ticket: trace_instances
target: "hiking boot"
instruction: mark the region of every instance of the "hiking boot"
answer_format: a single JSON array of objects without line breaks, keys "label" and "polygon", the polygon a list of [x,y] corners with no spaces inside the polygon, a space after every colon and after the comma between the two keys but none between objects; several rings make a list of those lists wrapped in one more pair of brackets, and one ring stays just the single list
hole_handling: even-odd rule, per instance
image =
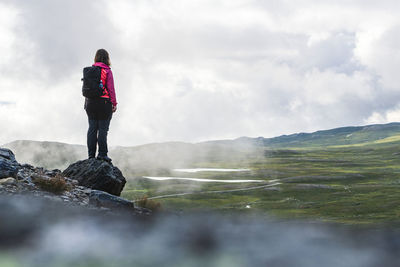
[{"label": "hiking boot", "polygon": [[107,161],[105,162],[111,163],[112,159],[107,156],[97,156],[97,159],[100,160]]}]

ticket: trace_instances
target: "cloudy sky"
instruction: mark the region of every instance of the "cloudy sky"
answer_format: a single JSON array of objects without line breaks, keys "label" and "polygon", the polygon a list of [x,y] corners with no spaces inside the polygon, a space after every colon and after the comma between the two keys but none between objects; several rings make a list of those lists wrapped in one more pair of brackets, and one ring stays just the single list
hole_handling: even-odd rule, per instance
[{"label": "cloudy sky", "polygon": [[284,0],[119,0],[107,1],[75,0],[66,1],[54,0],[29,1],[23,0],[0,0],[0,50],[2,55],[0,63],[0,145],[18,139],[58,141],[79,144],[86,143],[87,118],[83,108],[81,89],[82,68],[92,64],[95,51],[99,48],[108,49],[111,59],[119,105],[110,125],[109,144],[127,146],[154,142],[175,141],[195,142],[214,139],[229,139],[243,136],[266,137],[353,125],[400,121],[400,1],[342,0],[327,1],[315,0],[288,1]]}]

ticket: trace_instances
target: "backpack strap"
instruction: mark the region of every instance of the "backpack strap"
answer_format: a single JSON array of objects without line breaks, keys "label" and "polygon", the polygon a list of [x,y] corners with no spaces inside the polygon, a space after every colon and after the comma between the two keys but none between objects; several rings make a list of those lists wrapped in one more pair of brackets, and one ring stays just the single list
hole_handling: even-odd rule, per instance
[{"label": "backpack strap", "polygon": [[103,96],[101,97],[108,98],[109,98],[109,94],[108,89],[106,85],[107,76],[107,72],[105,68],[101,68],[101,80],[103,84]]}]

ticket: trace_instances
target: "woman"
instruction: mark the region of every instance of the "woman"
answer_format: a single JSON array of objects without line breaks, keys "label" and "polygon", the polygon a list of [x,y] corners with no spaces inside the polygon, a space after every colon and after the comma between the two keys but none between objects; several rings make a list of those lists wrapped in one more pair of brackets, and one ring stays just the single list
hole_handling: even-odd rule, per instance
[{"label": "woman", "polygon": [[112,113],[116,111],[117,105],[114,86],[113,75],[110,66],[110,61],[108,52],[104,49],[99,49],[95,55],[93,66],[97,66],[101,68],[101,81],[104,86],[103,95],[97,98],[86,98],[85,105],[85,109],[88,116],[89,126],[87,134],[88,158],[95,158],[97,143],[99,148],[97,159],[104,160],[110,162],[112,161],[108,156],[107,135],[109,128],[110,121],[112,117]]}]

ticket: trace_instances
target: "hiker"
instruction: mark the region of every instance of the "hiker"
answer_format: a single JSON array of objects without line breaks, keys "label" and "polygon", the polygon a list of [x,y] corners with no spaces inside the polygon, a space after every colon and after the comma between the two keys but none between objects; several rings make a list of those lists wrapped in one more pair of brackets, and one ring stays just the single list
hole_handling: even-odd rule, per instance
[{"label": "hiker", "polygon": [[[108,156],[107,136],[112,115],[117,109],[117,105],[114,86],[113,75],[110,66],[110,60],[108,52],[104,49],[98,49],[95,55],[93,67],[101,67],[101,76],[100,87],[102,91],[100,91],[100,96],[92,97],[86,97],[85,102],[85,108],[88,118],[89,126],[87,136],[88,155],[89,159],[95,157],[97,143],[99,149],[97,159],[104,160],[110,162],[112,161]],[[93,68],[98,70],[100,68]]]}]

